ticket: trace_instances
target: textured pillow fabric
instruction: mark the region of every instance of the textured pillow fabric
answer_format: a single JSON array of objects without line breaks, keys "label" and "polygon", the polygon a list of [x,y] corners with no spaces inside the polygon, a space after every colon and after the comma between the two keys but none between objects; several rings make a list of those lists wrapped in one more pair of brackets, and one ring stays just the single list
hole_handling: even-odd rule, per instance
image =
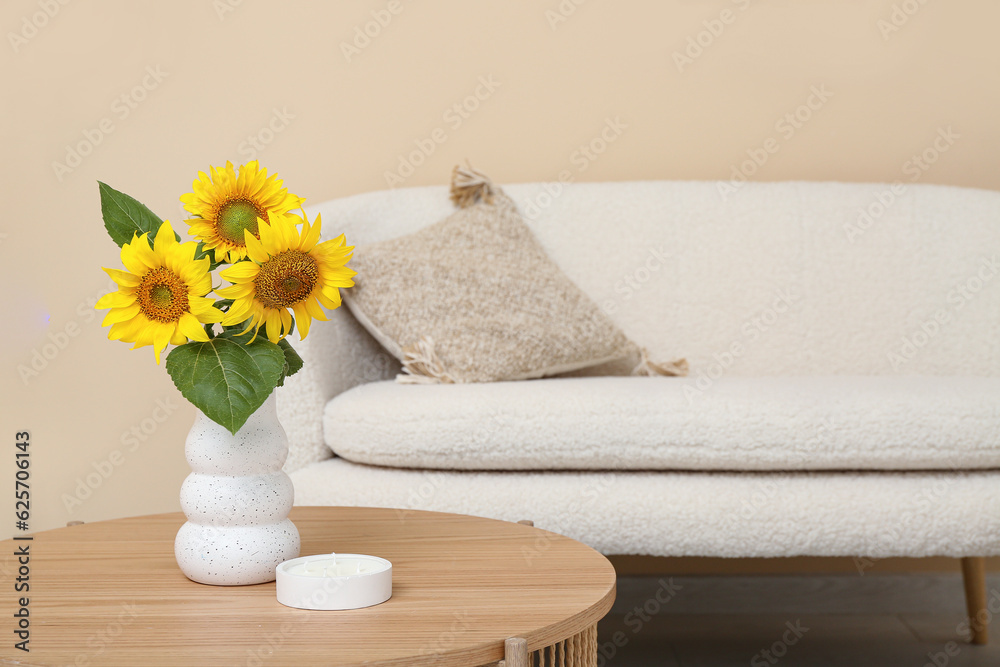
[{"label": "textured pillow fabric", "polygon": [[351,264],[358,274],[353,288],[345,292],[345,303],[366,329],[405,366],[400,381],[453,383],[529,379],[566,372],[634,355],[638,352],[616,325],[550,260],[520,216],[513,201],[479,172],[456,168],[451,196],[459,208],[448,217],[411,235],[356,248]]}]

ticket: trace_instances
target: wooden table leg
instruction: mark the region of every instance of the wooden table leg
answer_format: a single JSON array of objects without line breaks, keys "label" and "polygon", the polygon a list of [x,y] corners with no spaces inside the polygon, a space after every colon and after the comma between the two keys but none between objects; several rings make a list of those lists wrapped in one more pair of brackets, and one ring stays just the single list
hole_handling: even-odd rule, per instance
[{"label": "wooden table leg", "polygon": [[528,653],[526,640],[519,638],[510,638],[505,641],[505,658],[493,667],[597,667],[598,661],[597,626],[595,625],[582,632],[556,644]]},{"label": "wooden table leg", "polygon": [[529,667],[527,645],[527,641],[522,638],[508,638],[505,642],[505,657],[503,662],[502,660],[503,667]]},{"label": "wooden table leg", "polygon": [[972,635],[971,640],[973,644],[984,645],[988,643],[988,623],[990,614],[987,607],[985,557],[964,557],[961,561],[968,617]]}]

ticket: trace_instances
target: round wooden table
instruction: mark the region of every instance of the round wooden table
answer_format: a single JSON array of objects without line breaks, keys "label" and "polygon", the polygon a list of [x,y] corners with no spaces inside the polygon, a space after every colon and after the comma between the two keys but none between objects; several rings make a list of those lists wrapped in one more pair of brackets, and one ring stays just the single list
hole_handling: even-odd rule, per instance
[{"label": "round wooden table", "polygon": [[[533,655],[526,658],[518,640],[508,642],[507,667],[532,664],[597,665],[596,622],[609,611],[615,596],[615,570],[602,555],[577,541],[530,526],[454,514],[373,508],[297,507],[290,513],[302,536],[302,555],[337,552],[376,554],[393,562],[393,596],[381,605],[353,611],[304,611],[277,603],[274,583],[237,587],[207,586],[189,581],[176,566],[173,550],[174,535],[185,520],[181,512],[84,524],[37,533],[32,540],[3,540],[4,616],[0,657],[35,665],[282,665],[426,665],[471,667],[504,659],[506,639],[522,638]],[[30,653],[14,649],[17,620],[10,615],[21,595],[29,597]],[[15,551],[27,546],[30,554],[30,593],[13,592],[19,565]]]}]

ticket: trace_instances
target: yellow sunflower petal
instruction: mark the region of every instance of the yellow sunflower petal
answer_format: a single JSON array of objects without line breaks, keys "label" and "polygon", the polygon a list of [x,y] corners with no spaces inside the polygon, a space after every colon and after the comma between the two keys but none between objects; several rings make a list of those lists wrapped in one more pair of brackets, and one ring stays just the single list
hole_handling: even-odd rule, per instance
[{"label": "yellow sunflower petal", "polygon": [[301,233],[300,241],[298,245],[298,249],[303,252],[309,252],[317,243],[320,237],[321,231],[321,220],[318,213],[315,221],[311,227],[308,221],[303,218],[303,227]]},{"label": "yellow sunflower petal", "polygon": [[160,364],[160,354],[167,346],[176,329],[176,324],[171,324],[161,323],[154,328],[153,337],[153,345],[157,364]]},{"label": "yellow sunflower petal", "polygon": [[256,277],[260,270],[260,266],[252,261],[241,261],[220,272],[220,277],[232,284],[250,282]]},{"label": "yellow sunflower petal", "polygon": [[[264,248],[260,241],[247,231],[245,231],[245,245],[249,258],[255,262],[260,263],[265,263],[270,256]],[[260,224],[258,228],[260,229]]]},{"label": "yellow sunflower petal", "polygon": [[336,288],[324,288],[317,293],[318,299],[322,305],[331,310],[339,308],[341,304],[341,298],[339,292]]},{"label": "yellow sunflower petal", "polygon": [[273,215],[269,223],[262,220],[258,221],[259,241],[264,250],[270,255],[277,254],[279,247],[280,247],[273,227],[281,219]]},{"label": "yellow sunflower petal", "polygon": [[309,298],[304,302],[307,310],[312,317],[321,321],[327,321],[328,317],[318,302],[315,298]]},{"label": "yellow sunflower petal", "polygon": [[138,276],[132,273],[114,269],[102,268],[118,285],[125,287],[134,287],[140,284],[141,280],[140,276]]},{"label": "yellow sunflower petal", "polygon": [[[220,323],[226,314],[216,307],[210,305],[201,309],[192,308],[192,314],[196,316],[199,321],[204,324],[209,323]],[[210,302],[212,301],[207,299],[205,300]]]},{"label": "yellow sunflower petal", "polygon": [[[133,260],[138,260],[148,269],[153,269],[162,266],[163,262],[163,255],[155,253],[149,244],[149,234],[145,233],[129,245],[129,252],[132,256]],[[125,249],[123,245],[123,260]]]},{"label": "yellow sunflower petal", "polygon": [[199,322],[198,318],[191,314],[185,314],[179,320],[177,324],[178,331],[188,338],[198,341],[207,341],[209,338],[201,322]]},{"label": "yellow sunflower petal", "polygon": [[253,301],[250,299],[240,299],[234,303],[226,313],[221,323],[225,326],[231,326],[239,323],[245,320],[253,311]]},{"label": "yellow sunflower petal", "polygon": [[174,246],[179,245],[169,220],[165,220],[161,225],[154,239],[154,248],[156,252],[161,253],[166,252],[170,246]]},{"label": "yellow sunflower petal", "polygon": [[107,294],[101,297],[95,305],[95,309],[120,308],[128,307],[135,303],[136,299],[134,292],[115,291]]},{"label": "yellow sunflower petal", "polygon": [[300,339],[304,339],[309,333],[311,322],[311,317],[303,302],[294,305],[295,319],[298,330],[299,331]]},{"label": "yellow sunflower petal", "polygon": [[278,311],[279,313],[280,319],[282,327],[282,336],[286,335],[291,329],[293,323],[293,319],[291,314],[286,309],[282,309]]},{"label": "yellow sunflower petal", "polygon": [[224,288],[215,289],[217,295],[225,299],[232,299],[234,300],[253,295],[253,283],[247,283],[245,284],[239,284]]},{"label": "yellow sunflower petal", "polygon": [[102,326],[107,326],[131,319],[140,313],[141,309],[139,303],[134,303],[130,305],[122,308],[112,308],[107,314],[102,322]]},{"label": "yellow sunflower petal", "polygon": [[246,330],[248,331],[252,330],[254,332],[247,344],[254,342],[264,321],[264,314],[262,309],[254,313],[253,317],[248,325]]},{"label": "yellow sunflower petal", "polygon": [[133,242],[122,246],[120,255],[122,263],[129,272],[141,278],[148,272],[150,268],[141,258],[140,253],[137,249],[140,243],[145,244],[148,249],[144,234],[143,237],[133,237]]},{"label": "yellow sunflower petal", "polygon": [[274,343],[278,343],[282,337],[281,324],[281,318],[277,309],[270,309],[265,312],[266,332],[268,339]]},{"label": "yellow sunflower petal", "polygon": [[130,320],[112,325],[107,336],[111,340],[121,340],[124,342],[134,342],[144,328],[149,327],[149,322],[143,318],[134,318]]}]

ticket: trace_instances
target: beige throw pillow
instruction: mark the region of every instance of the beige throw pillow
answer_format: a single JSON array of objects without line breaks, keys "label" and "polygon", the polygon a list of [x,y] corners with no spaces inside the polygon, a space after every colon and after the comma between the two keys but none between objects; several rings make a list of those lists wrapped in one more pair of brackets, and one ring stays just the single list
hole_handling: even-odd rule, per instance
[{"label": "beige throw pillow", "polygon": [[[460,383],[527,379],[563,373],[616,360],[639,359],[639,350],[612,321],[550,260],[521,217],[513,201],[485,176],[471,169],[455,167],[451,197],[459,208],[445,219],[407,236],[356,248],[351,264],[357,274],[354,287],[344,292],[345,303],[364,327],[405,366],[399,381]],[[636,374],[684,374],[683,362],[672,365],[650,364],[643,354]]]}]

